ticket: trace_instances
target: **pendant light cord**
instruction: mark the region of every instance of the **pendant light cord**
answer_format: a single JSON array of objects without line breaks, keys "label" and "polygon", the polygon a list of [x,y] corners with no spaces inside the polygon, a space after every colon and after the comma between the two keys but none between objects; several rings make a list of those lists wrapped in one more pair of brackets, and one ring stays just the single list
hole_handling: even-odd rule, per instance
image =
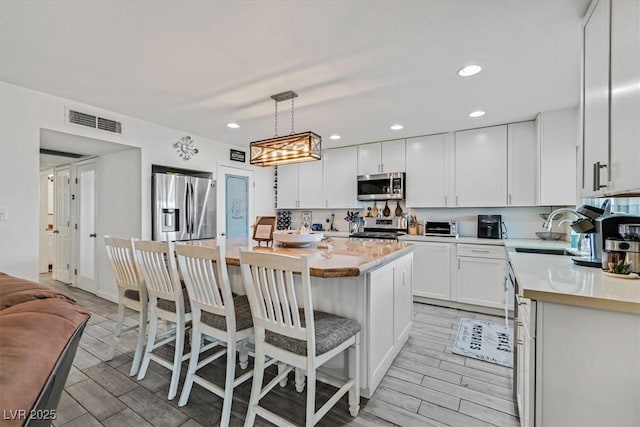
[{"label": "pendant light cord", "polygon": [[294,134],[294,99],[292,96],[291,101],[291,134]]}]

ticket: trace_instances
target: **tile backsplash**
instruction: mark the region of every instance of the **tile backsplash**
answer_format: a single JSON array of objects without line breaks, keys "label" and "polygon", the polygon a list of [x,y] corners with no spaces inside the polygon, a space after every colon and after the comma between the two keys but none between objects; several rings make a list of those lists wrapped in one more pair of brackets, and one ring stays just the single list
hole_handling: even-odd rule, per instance
[{"label": "tile backsplash", "polygon": [[[490,208],[424,208],[416,209],[402,207],[404,212],[417,216],[421,225],[424,220],[437,221],[457,220],[459,224],[459,235],[467,237],[475,237],[477,233],[477,214],[501,214],[509,238],[536,238],[535,232],[543,230],[544,219],[539,214],[548,213],[561,206],[547,207],[512,207]],[[345,220],[347,209],[337,210],[322,209],[320,210],[311,210],[312,223],[322,224],[324,230],[328,230],[331,214],[334,214],[334,226],[338,231],[347,232],[349,223]],[[291,210],[291,228],[299,228],[302,222],[302,210]],[[569,221],[559,225],[560,221],[554,221],[553,231],[560,231],[569,233]],[[359,209],[348,209],[351,211],[358,211],[362,217],[368,212],[364,207]],[[565,215],[563,219],[574,220],[573,216]]]}]

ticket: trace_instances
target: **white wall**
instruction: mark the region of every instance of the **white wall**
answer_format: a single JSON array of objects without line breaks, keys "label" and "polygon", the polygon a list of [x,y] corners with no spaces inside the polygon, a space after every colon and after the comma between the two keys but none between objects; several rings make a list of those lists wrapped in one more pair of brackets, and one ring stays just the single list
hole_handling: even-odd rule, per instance
[{"label": "white wall", "polygon": [[[140,238],[151,238],[151,164],[215,172],[218,165],[245,166],[228,160],[231,145],[199,136],[189,132],[172,129],[87,105],[24,88],[0,81],[0,209],[5,209],[8,219],[0,223],[0,271],[31,280],[38,280],[39,152],[41,128],[108,141],[140,148],[140,206],[134,217],[125,219],[140,224]],[[102,115],[123,122],[123,134],[119,135],[65,123],[65,107]],[[266,215],[274,213],[272,168],[255,168],[245,163],[247,169],[255,169],[255,174],[257,202],[254,211],[256,215]],[[187,135],[191,136],[200,152],[192,159],[186,162],[178,156],[172,144]]]}]

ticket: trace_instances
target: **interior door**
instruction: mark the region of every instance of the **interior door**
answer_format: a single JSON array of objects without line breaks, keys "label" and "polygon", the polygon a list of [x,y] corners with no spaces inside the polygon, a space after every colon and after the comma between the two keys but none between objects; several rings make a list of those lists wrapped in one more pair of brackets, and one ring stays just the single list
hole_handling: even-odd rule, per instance
[{"label": "interior door", "polygon": [[217,197],[218,203],[217,234],[218,237],[236,238],[249,238],[251,235],[251,225],[254,219],[253,209],[254,199],[253,190],[254,182],[253,171],[223,166],[218,167],[218,192]]},{"label": "interior door", "polygon": [[55,195],[54,206],[54,258],[52,276],[53,279],[69,284],[71,282],[70,273],[70,169],[68,165],[54,169],[54,191]]},{"label": "interior door", "polygon": [[78,165],[76,170],[77,178],[77,220],[76,247],[77,249],[76,260],[77,271],[76,276],[76,287],[92,293],[97,293],[96,264],[95,257],[97,236],[96,231],[96,177],[97,171],[95,162]]}]

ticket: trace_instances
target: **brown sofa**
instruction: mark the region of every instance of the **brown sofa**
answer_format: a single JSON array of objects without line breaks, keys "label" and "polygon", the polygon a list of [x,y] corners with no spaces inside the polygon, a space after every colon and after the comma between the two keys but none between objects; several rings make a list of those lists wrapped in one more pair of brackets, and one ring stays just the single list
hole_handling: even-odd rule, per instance
[{"label": "brown sofa", "polygon": [[0,273],[0,407],[3,411],[0,415],[0,426],[15,426],[21,425],[38,426],[50,426],[56,415],[56,409],[84,328],[90,316],[87,310],[59,292],[37,283]]}]

